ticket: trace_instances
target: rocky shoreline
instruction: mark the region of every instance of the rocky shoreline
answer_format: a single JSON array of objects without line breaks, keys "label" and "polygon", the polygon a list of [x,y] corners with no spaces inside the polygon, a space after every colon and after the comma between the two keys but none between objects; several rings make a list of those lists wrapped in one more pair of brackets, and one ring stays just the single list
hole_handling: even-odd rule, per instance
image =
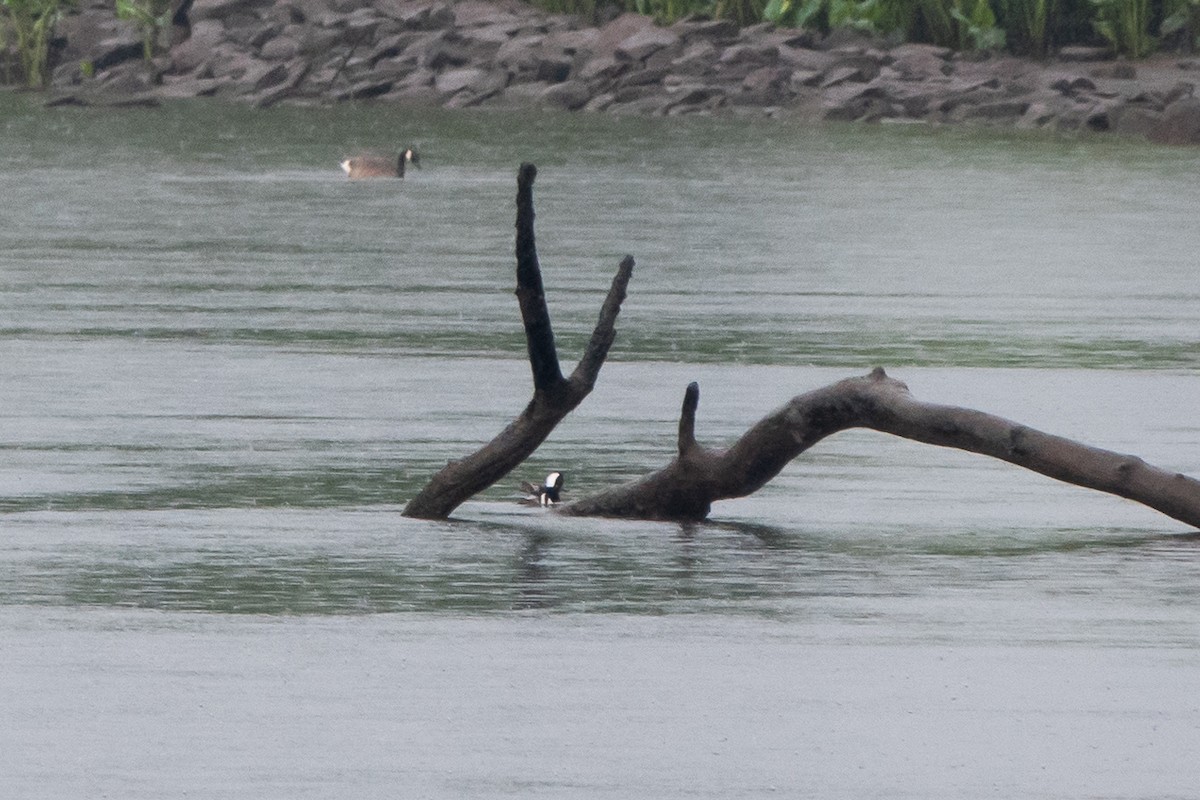
[{"label": "rocky shoreline", "polygon": [[849,34],[818,35],[764,25],[740,29],[728,21],[686,20],[665,27],[639,15],[624,14],[596,27],[575,17],[549,14],[514,0],[276,0],[183,0],[161,55],[146,63],[138,31],[113,16],[112,4],[96,2],[61,20],[56,35],[49,105],[150,105],[174,98],[217,97],[264,107],[280,103],[372,102],[451,107],[540,108],[641,115],[762,115],[817,120],[959,124],[1060,131],[1106,131],[1174,144],[1200,144],[1200,58],[1164,56],[1137,62],[1111,61],[1101,49],[1069,48],[1047,63],[1003,56],[973,57],[930,45],[886,43]]}]

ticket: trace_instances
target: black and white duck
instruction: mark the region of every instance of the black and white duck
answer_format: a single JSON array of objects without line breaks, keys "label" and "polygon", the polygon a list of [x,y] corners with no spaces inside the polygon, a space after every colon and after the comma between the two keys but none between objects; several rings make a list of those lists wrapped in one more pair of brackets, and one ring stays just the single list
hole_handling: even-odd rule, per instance
[{"label": "black and white duck", "polygon": [[556,471],[548,474],[542,486],[536,486],[528,482],[522,482],[520,488],[527,495],[520,501],[525,504],[544,506],[550,506],[559,502],[564,481],[564,475],[560,472]]}]

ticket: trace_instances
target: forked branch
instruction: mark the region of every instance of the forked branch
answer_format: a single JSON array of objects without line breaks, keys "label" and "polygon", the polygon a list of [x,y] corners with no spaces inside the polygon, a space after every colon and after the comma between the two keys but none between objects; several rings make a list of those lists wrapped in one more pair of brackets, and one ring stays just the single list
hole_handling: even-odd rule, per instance
[{"label": "forked branch", "polygon": [[[706,517],[714,501],[750,495],[772,479],[792,460],[825,437],[850,428],[867,428],[930,444],[956,448],[991,456],[1057,479],[1133,500],[1200,529],[1200,480],[1149,465],[1139,458],[1092,447],[979,411],[922,402],[913,398],[905,385],[878,368],[868,375],[848,379],[799,395],[754,425],[725,451],[700,446],[695,438],[695,416],[699,400],[698,384],[688,385],[678,425],[678,455],[665,467],[643,478],[556,507],[563,514],[692,521]],[[532,188],[537,169],[525,163],[518,173],[516,255],[517,295],[525,330],[534,387],[533,397],[522,413],[492,441],[473,454],[445,466],[405,508],[405,516],[444,519],[462,502],[499,480],[532,454],[561,420],[590,393],[615,337],[615,324],[635,262],[627,255],[621,262],[585,352],[569,378],[562,377],[534,242]]]},{"label": "forked branch", "polygon": [[533,164],[522,164],[518,174],[516,252],[517,297],[523,319],[534,386],[533,397],[522,413],[493,440],[466,458],[448,463],[406,506],[403,515],[434,520],[446,518],[464,501],[504,477],[533,453],[563,418],[590,393],[615,337],[615,325],[634,266],[633,257],[626,256],[618,267],[585,353],[569,378],[562,377],[536,251],[532,189],[537,170]]}]

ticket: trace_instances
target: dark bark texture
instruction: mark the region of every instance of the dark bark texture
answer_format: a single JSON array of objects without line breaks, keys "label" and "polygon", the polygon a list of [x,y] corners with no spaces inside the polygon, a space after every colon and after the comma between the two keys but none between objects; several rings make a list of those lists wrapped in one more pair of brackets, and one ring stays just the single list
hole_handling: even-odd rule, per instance
[{"label": "dark bark texture", "polygon": [[825,437],[848,428],[867,428],[930,444],[961,449],[997,458],[1059,480],[1133,500],[1189,525],[1200,528],[1200,481],[1182,474],[1157,468],[1137,457],[1096,448],[1050,434],[984,412],[923,402],[912,397],[906,385],[877,368],[867,376],[850,378],[798,396],[757,423],[727,450],[710,450],[697,445],[694,436],[694,417],[700,391],[695,383],[687,388],[679,428],[679,453],[665,468],[635,481],[574,501],[558,509],[563,514],[681,520],[703,519],[709,512],[712,501],[750,495],[779,473],[786,464]]},{"label": "dark bark texture", "polygon": [[616,335],[615,325],[635,263],[629,255],[622,260],[601,309],[599,318],[580,362],[569,377],[562,376],[536,252],[532,190],[537,171],[533,164],[522,164],[518,174],[516,233],[516,292],[525,330],[534,387],[533,397],[522,413],[492,441],[468,457],[448,463],[405,507],[403,515],[428,519],[445,519],[464,501],[501,479],[530,456],[568,413],[578,406],[591,391]]},{"label": "dark bark texture", "polygon": [[[976,410],[922,402],[912,397],[906,385],[877,368],[867,376],[849,378],[798,396],[757,423],[725,450],[702,447],[694,435],[700,388],[694,383],[687,387],[679,423],[677,455],[667,466],[640,479],[555,507],[560,514],[688,521],[706,518],[714,501],[750,495],[776,476],[788,463],[827,436],[851,428],[867,428],[934,445],[956,448],[997,458],[1065,482],[1131,499],[1200,529],[1200,480],[1149,465],[1143,459],[1088,446]],[[517,296],[524,325],[534,387],[533,397],[522,413],[492,441],[473,454],[445,466],[405,508],[405,516],[443,519],[465,500],[504,477],[534,452],[561,420],[590,393],[615,337],[615,324],[634,266],[632,256],[622,259],[583,357],[569,377],[562,376],[536,252],[532,190],[537,168],[525,163],[518,172],[516,254]]]}]

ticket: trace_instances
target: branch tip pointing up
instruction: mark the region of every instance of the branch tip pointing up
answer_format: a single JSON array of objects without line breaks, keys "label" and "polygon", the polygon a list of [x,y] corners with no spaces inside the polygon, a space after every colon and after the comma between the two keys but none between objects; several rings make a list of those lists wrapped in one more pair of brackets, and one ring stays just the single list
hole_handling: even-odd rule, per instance
[{"label": "branch tip pointing up", "polygon": [[698,406],[699,394],[699,386],[697,382],[691,382],[686,390],[680,417],[678,433],[678,449],[680,457],[684,457],[689,452],[698,447],[694,434],[695,428],[695,414]]}]

